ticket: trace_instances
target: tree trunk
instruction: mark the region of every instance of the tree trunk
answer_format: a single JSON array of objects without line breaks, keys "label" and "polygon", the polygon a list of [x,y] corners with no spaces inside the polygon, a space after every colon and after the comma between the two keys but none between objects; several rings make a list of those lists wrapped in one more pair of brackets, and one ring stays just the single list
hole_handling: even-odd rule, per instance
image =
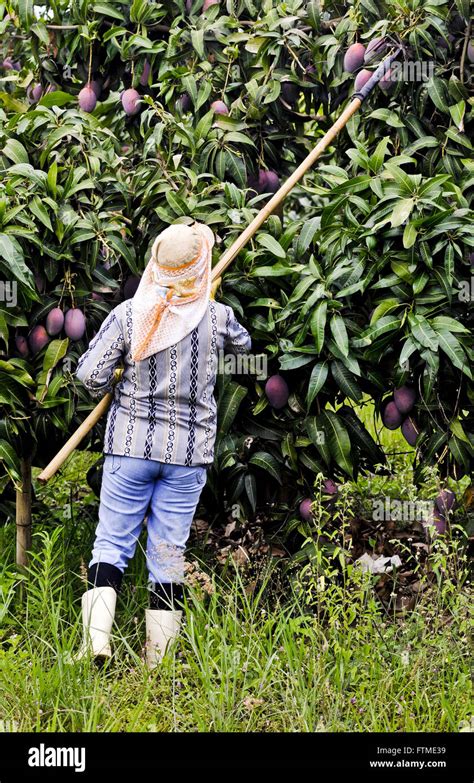
[{"label": "tree trunk", "polygon": [[32,501],[31,472],[31,457],[25,457],[21,459],[21,474],[22,484],[21,489],[16,492],[16,562],[18,566],[23,567],[28,564],[28,551],[31,547],[32,533],[32,515],[31,511]]}]

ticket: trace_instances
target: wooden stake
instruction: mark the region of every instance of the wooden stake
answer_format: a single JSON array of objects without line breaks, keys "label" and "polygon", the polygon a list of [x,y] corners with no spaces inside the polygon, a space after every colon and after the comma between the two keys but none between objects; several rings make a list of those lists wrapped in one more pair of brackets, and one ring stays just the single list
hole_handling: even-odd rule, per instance
[{"label": "wooden stake", "polygon": [[17,490],[16,497],[16,563],[20,568],[24,568],[28,563],[28,552],[31,548],[32,536],[32,515],[31,510],[32,500],[31,477],[31,457],[23,457],[21,460],[21,489]]}]

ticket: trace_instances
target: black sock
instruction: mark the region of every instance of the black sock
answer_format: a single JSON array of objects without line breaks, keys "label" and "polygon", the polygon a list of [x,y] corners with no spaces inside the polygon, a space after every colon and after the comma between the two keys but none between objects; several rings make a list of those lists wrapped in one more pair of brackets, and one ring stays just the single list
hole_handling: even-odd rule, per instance
[{"label": "black sock", "polygon": [[152,583],[149,595],[149,609],[163,609],[165,610],[180,609],[183,598],[183,585],[180,583]]},{"label": "black sock", "polygon": [[88,588],[108,586],[114,588],[117,593],[120,591],[123,575],[122,571],[115,566],[104,562],[92,564],[88,570]]}]

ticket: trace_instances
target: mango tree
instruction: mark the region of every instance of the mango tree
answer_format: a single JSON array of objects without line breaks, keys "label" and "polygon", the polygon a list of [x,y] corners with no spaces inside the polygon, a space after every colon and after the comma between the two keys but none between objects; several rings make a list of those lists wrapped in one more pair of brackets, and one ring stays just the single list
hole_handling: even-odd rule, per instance
[{"label": "mango tree", "polygon": [[[5,511],[10,514],[8,491],[13,481],[18,489],[19,526],[29,523],[29,465],[43,465],[92,406],[73,378],[75,363],[110,308],[132,293],[155,234],[171,222],[206,221],[217,234],[216,260],[325,132],[392,42],[403,42],[405,67],[396,68],[353,119],[319,164],[286,199],[284,213],[272,216],[226,273],[218,296],[233,308],[252,333],[255,353],[268,357],[270,381],[248,374],[219,374],[220,439],[204,502],[212,514],[236,504],[249,515],[273,501],[275,514],[289,520],[320,472],[329,481],[384,465],[387,457],[361,422],[356,407],[370,396],[387,427],[400,427],[416,454],[417,479],[427,464],[439,463],[442,478],[470,473],[473,464],[472,199],[473,191],[471,33],[468,1],[327,3],[323,12],[317,2],[253,0],[80,3],[63,1],[37,6],[12,2],[0,6],[0,164],[0,263],[5,291],[17,296],[1,301],[0,452]],[[103,431],[99,426],[86,444],[98,448]]]}]

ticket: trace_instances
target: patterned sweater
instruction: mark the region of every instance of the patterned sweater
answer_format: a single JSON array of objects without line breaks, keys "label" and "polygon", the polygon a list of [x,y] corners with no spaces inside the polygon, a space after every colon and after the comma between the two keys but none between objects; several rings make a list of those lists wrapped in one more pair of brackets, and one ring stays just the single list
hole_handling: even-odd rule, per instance
[{"label": "patterned sweater", "polygon": [[185,338],[176,344],[139,362],[131,361],[132,300],[128,299],[110,313],[78,363],[76,375],[94,397],[111,390],[114,371],[123,363],[124,369],[122,378],[115,388],[113,401],[108,413],[103,452],[155,460],[167,463],[192,466],[213,463],[216,432],[216,404],[214,393],[219,358],[222,352],[246,353],[250,350],[251,342],[249,334],[238,322],[231,307],[212,301],[198,326]]}]

